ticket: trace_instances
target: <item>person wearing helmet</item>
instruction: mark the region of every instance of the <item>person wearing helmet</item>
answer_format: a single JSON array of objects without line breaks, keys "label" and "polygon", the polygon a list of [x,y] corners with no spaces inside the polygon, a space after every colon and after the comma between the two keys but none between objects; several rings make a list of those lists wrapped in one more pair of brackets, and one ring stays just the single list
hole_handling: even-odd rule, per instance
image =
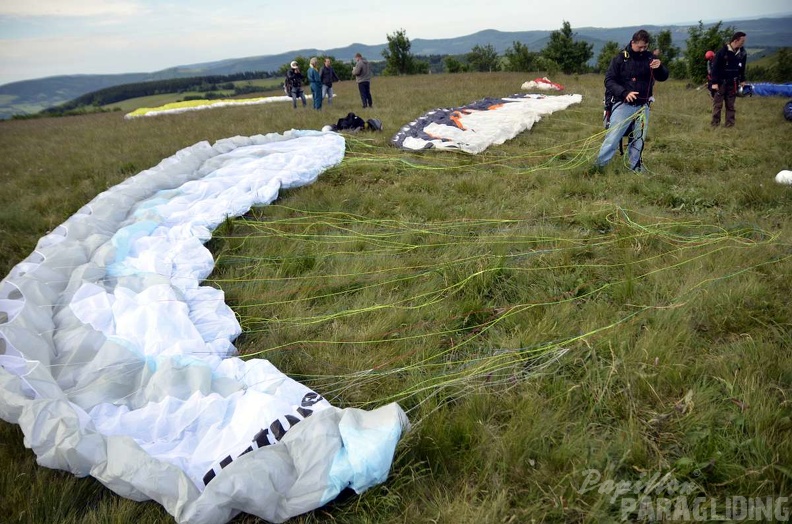
[{"label": "person wearing helmet", "polygon": [[744,48],[746,33],[738,31],[732,37],[729,43],[724,45],[716,54],[713,61],[712,74],[712,85],[716,91],[713,96],[711,127],[720,127],[722,109],[725,102],[726,110],[724,127],[734,127],[736,114],[735,103],[738,92],[745,82],[746,59],[747,55]]},{"label": "person wearing helmet", "polygon": [[303,107],[306,107],[307,103],[303,88],[303,81],[304,77],[300,71],[298,62],[292,61],[290,64],[290,68],[287,73],[286,82],[289,87],[289,96],[291,96],[293,103],[293,108],[297,109],[297,99],[300,98]]}]

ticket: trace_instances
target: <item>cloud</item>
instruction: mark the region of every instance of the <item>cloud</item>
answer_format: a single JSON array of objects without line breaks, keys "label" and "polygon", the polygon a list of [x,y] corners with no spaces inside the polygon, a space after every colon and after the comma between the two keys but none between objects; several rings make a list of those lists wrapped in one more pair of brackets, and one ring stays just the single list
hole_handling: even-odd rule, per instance
[{"label": "cloud", "polygon": [[81,0],[77,2],[58,0],[28,0],[24,1],[0,1],[0,16],[29,17],[88,17],[114,15],[127,16],[138,14],[144,10],[140,4],[131,0]]}]

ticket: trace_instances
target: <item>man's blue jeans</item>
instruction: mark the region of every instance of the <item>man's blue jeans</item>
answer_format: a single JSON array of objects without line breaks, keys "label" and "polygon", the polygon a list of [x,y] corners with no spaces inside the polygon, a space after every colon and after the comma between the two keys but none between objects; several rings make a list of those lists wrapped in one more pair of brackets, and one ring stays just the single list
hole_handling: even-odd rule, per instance
[{"label": "man's blue jeans", "polygon": [[334,95],[332,86],[328,86],[323,84],[322,87],[322,99],[327,98],[328,100],[328,104],[332,106],[332,99]]},{"label": "man's blue jeans", "polygon": [[614,106],[611,115],[611,123],[595,163],[596,166],[604,166],[611,160],[619,146],[621,141],[631,122],[636,121],[629,140],[628,148],[629,168],[635,171],[641,171],[641,156],[648,128],[650,111],[648,105],[630,105],[626,103],[621,103]]},{"label": "man's blue jeans", "polygon": [[293,103],[293,108],[297,108],[297,99],[299,98],[302,102],[303,107],[307,106],[306,98],[302,89],[291,88],[291,96]]}]

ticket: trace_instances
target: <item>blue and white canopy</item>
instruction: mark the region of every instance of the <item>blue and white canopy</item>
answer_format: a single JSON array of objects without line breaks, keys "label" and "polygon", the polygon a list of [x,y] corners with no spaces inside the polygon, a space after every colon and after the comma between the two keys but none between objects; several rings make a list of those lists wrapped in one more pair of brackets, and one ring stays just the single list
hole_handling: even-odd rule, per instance
[{"label": "blue and white canopy", "polygon": [[233,341],[242,331],[221,290],[199,284],[212,272],[214,260],[204,244],[221,221],[277,199],[279,190],[312,183],[325,170],[343,161],[345,140],[338,134],[310,130],[197,143],[101,194],[37,243],[37,249],[0,282],[0,418],[19,425],[41,465],[95,478],[120,495],[136,500],[154,499],[181,523],[223,523],[243,511],[277,523],[327,503],[348,487],[360,492],[386,479],[397,442],[409,423],[399,406],[393,403],[372,411],[335,408],[320,393],[292,380],[264,359],[243,360],[235,356]]},{"label": "blue and white canopy", "polygon": [[761,83],[754,83],[749,85],[751,85],[752,93],[758,96],[773,96],[792,97],[792,84],[789,83],[785,84]]}]

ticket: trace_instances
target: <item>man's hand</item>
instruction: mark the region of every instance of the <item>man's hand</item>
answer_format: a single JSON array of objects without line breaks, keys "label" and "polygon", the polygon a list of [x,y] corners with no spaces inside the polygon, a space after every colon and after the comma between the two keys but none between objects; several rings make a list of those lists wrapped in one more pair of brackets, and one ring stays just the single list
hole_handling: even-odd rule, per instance
[{"label": "man's hand", "polygon": [[649,64],[651,69],[655,69],[659,68],[662,62],[658,59],[654,58]]},{"label": "man's hand", "polygon": [[636,100],[640,92],[634,91],[631,92],[629,92],[625,98],[625,102],[631,103]]}]

